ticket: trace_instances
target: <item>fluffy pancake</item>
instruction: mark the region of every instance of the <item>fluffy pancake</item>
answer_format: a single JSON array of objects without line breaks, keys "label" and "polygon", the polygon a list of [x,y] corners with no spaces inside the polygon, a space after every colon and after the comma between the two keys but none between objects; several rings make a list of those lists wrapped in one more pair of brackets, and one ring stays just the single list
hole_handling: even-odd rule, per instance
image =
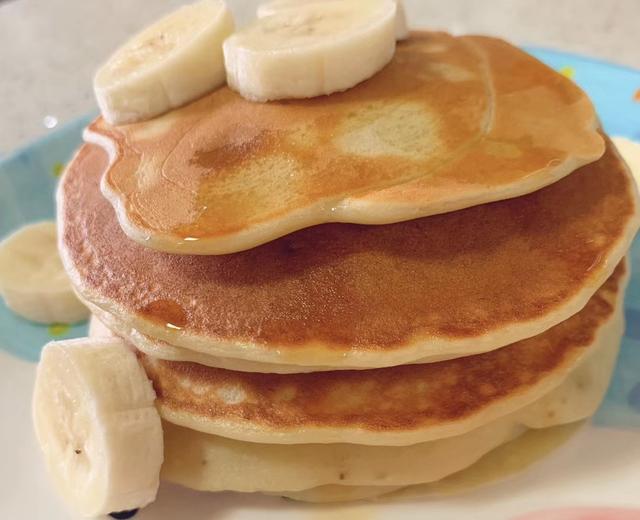
[{"label": "fluffy pancake", "polygon": [[[140,353],[139,357],[156,390],[158,409],[165,420],[191,429],[229,438],[262,443],[350,443],[393,446],[413,444],[462,434],[489,423],[529,405],[559,385],[589,354],[603,345],[617,345],[622,331],[621,306],[627,270],[623,262],[581,312],[542,334],[489,353],[430,364],[400,366],[373,370],[322,372],[303,374],[267,374],[236,372],[189,363],[158,360]],[[607,379],[613,360],[611,356],[609,363],[599,362]],[[586,394],[579,388],[591,386],[580,379],[576,394]],[[570,409],[557,409],[553,414],[572,413]],[[523,422],[539,428],[545,424]]]},{"label": "fluffy pancake", "polygon": [[[174,346],[162,341],[157,340],[132,329],[127,337],[140,350],[149,356],[172,361],[186,361],[214,367],[247,372],[274,373],[286,374],[291,373],[300,373],[337,370],[342,369],[347,370],[351,367],[311,366],[257,362],[240,359],[211,356],[205,353]],[[413,361],[409,364],[419,364],[444,360],[459,357],[455,354],[443,354],[439,356],[431,356]],[[101,315],[107,323],[111,323],[111,327],[115,330],[123,330],[112,317],[97,309],[96,314]]]},{"label": "fluffy pancake", "polygon": [[124,231],[143,245],[165,251],[193,254],[223,254],[248,249],[296,230],[325,222],[390,223],[441,213],[529,193],[564,177],[580,166],[600,158],[604,148],[595,113],[586,95],[573,83],[507,42],[484,37],[454,37],[441,33],[414,33],[408,41],[400,42],[393,62],[371,79],[343,93],[312,99],[263,104],[249,102],[225,87],[192,104],[150,122],[114,127],[99,118],[89,128],[87,138],[108,148],[113,161],[102,182],[103,193],[112,201]]},{"label": "fluffy pancake", "polygon": [[[331,371],[339,369],[350,369],[346,367],[338,367],[307,366],[284,364],[255,362],[239,359],[212,356],[204,353],[173,346],[165,342],[151,338],[133,329],[128,329],[124,326],[113,316],[85,300],[85,305],[90,308],[93,314],[90,325],[89,335],[114,335],[113,331],[119,331],[118,335],[127,339],[139,350],[150,357],[173,361],[185,361],[218,368],[237,371],[250,372],[287,374],[292,373],[303,373],[321,371]],[[454,355],[450,356],[443,355],[442,358],[431,357],[414,361],[410,364],[419,364],[444,360],[459,357]]]},{"label": "fluffy pancake", "polygon": [[328,224],[306,229],[245,252],[221,256],[190,256],[159,253],[127,239],[117,222],[112,208],[99,191],[99,180],[108,163],[105,152],[93,145],[84,145],[65,173],[58,192],[58,216],[61,256],[76,289],[85,300],[117,319],[120,334],[129,337],[132,329],[173,345],[218,357],[308,367],[371,368],[485,352],[538,334],[579,311],[612,272],[627,250],[638,226],[636,187],[630,174],[612,146],[602,159],[541,190],[522,197],[407,222],[380,226]]},{"label": "fluffy pancake", "polygon": [[565,443],[584,425],[584,421],[578,421],[573,423],[536,430],[529,430],[511,441],[491,451],[469,467],[437,481],[405,487],[391,486],[359,486],[327,485],[296,492],[268,493],[281,495],[299,501],[318,503],[340,502],[375,498],[384,495],[389,498],[442,497],[460,494],[502,480],[524,470]]},{"label": "fluffy pancake", "polygon": [[[264,492],[297,491],[338,484],[345,486],[368,486],[397,487],[438,481],[471,465],[488,452],[522,434],[528,428],[544,428],[577,421],[592,415],[601,401],[610,380],[623,329],[619,326],[599,342],[595,351],[568,376],[562,384],[534,403],[490,423],[458,436],[406,446],[366,446],[354,444],[264,444],[239,441],[206,434],[165,423],[165,461],[163,467],[163,478],[197,489],[211,491],[232,490],[246,492]],[[614,321],[620,326],[622,320],[617,316]]]}]

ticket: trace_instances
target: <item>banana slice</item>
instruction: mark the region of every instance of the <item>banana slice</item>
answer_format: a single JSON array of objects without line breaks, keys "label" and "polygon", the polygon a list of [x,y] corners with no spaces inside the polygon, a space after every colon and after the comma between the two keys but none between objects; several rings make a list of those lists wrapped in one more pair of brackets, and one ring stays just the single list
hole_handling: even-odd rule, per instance
[{"label": "banana slice", "polygon": [[57,251],[56,226],[54,222],[41,222],[23,227],[0,244],[0,292],[9,308],[29,320],[41,323],[74,323],[87,319],[90,311],[76,298]]},{"label": "banana slice", "polygon": [[402,0],[396,0],[397,7],[396,22],[396,40],[404,40],[408,38],[410,33],[407,20],[406,11]]},{"label": "banana slice", "polygon": [[154,406],[155,394],[151,384],[132,351],[121,340],[112,338],[97,339],[83,338],[69,341],[52,342],[44,347],[37,371],[33,402],[33,413],[36,436],[43,451],[48,469],[58,490],[71,509],[84,516],[93,516],[143,507],[155,499],[159,483],[160,466],[163,460],[163,434],[159,415]]},{"label": "banana slice", "polygon": [[260,19],[228,38],[223,45],[228,85],[246,98],[255,101],[264,101],[289,98],[307,98],[345,90],[369,78],[385,66],[392,59],[395,49],[395,27],[396,5],[393,0],[351,0],[317,3],[306,3],[294,9],[284,9],[272,15]]},{"label": "banana slice", "polygon": [[226,81],[222,48],[222,42],[234,31],[234,21],[231,13],[222,0],[203,0],[194,4],[183,7],[147,28],[127,42],[99,69],[94,79],[94,89],[98,104],[106,121],[112,124],[130,123],[154,117],[171,109],[185,104],[222,85]]},{"label": "banana slice", "polygon": [[[273,15],[285,9],[297,8],[302,5],[314,3],[325,3],[332,0],[273,0],[273,1],[260,5],[257,10],[257,16],[260,18]],[[402,40],[408,38],[409,32],[403,0],[394,0],[397,6],[396,23],[396,40]],[[337,2],[344,2],[349,0],[333,0]]]},{"label": "banana slice", "polygon": [[117,337],[107,326],[94,315],[91,315],[89,323],[88,337],[92,338],[98,338]]},{"label": "banana slice", "polygon": [[637,185],[640,186],[640,143],[636,142],[624,137],[613,137],[612,139],[618,151],[629,167],[633,175]]}]

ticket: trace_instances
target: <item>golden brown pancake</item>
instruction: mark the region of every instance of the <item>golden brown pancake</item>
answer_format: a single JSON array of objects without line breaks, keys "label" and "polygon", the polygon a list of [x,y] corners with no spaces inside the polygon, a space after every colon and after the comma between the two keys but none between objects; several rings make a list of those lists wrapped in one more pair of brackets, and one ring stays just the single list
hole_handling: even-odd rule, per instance
[{"label": "golden brown pancake", "polygon": [[[319,372],[306,374],[268,374],[237,372],[189,363],[158,360],[139,353],[139,357],[156,390],[159,410],[164,419],[176,424],[215,435],[254,442],[273,443],[332,443],[341,442],[390,446],[413,444],[465,433],[530,405],[562,383],[581,362],[600,347],[618,346],[623,327],[621,309],[627,270],[624,261],[578,314],[539,335],[488,353],[435,363],[356,371]],[[599,389],[600,395],[604,392],[617,350],[613,348],[607,362],[603,361],[605,386]],[[572,394],[592,385],[587,379],[577,381]],[[548,412],[567,415],[560,403]],[[546,425],[533,423],[533,428]]]},{"label": "golden brown pancake", "polygon": [[[370,446],[340,443],[332,444],[267,444],[234,440],[200,432],[164,422],[165,457],[162,469],[162,478],[198,490],[280,493],[303,500],[324,501],[354,500],[353,492],[362,492],[364,487],[369,487],[368,496],[380,495],[402,486],[430,483],[421,489],[407,489],[403,494],[443,495],[460,493],[470,488],[486,484],[522,470],[560,444],[595,412],[603,398],[614,367],[622,331],[622,326],[611,344],[604,343],[572,372],[562,384],[531,405],[466,433],[442,439],[405,446]],[[336,486],[345,493],[330,493],[328,488]]]},{"label": "golden brown pancake", "polygon": [[103,179],[102,190],[113,204],[125,233],[143,245],[164,251],[194,254],[222,254],[245,250],[302,228],[326,222],[393,223],[530,193],[601,157],[604,147],[594,110],[586,95],[575,84],[522,51],[502,41],[484,37],[453,37],[447,34],[418,32],[399,45],[393,62],[373,78],[345,92],[319,98],[259,104],[246,101],[228,88],[221,88],[198,101],[150,122],[114,127],[99,118],[90,127],[86,137],[108,148],[114,161]]},{"label": "golden brown pancake", "polygon": [[177,346],[216,356],[290,365],[367,368],[397,365],[427,358],[465,356],[494,349],[542,332],[579,311],[623,257],[638,226],[636,191],[630,174],[612,147],[601,160],[543,189],[526,196],[408,222],[379,226],[328,224],[306,229],[245,252],[221,256],[184,256],[155,252],[126,238],[116,220],[113,209],[100,193],[98,183],[107,163],[106,153],[92,144],[82,148],[65,173],[58,194],[61,249],[64,264],[81,297],[120,320],[125,336],[130,328]]}]

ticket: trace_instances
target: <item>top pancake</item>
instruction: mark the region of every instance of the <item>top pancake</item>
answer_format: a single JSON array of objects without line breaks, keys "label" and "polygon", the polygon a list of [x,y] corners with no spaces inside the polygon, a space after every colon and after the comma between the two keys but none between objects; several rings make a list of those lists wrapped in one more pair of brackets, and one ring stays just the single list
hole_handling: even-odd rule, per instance
[{"label": "top pancake", "polygon": [[84,145],[65,173],[57,195],[62,260],[80,296],[119,319],[123,325],[168,343],[215,356],[294,365],[367,368],[398,365],[428,358],[465,356],[494,349],[537,334],[577,313],[607,278],[624,255],[638,227],[637,196],[633,179],[614,149],[610,147],[602,159],[541,190],[522,197],[407,222],[381,226],[327,224],[306,229],[248,251],[224,256],[190,256],[161,253],[138,245],[123,234],[112,209],[99,190],[99,180],[108,162],[105,153],[94,145]]},{"label": "top pancake", "polygon": [[108,148],[113,162],[103,179],[102,190],[115,207],[122,228],[132,239],[156,249],[187,254],[224,254],[248,249],[296,230],[326,222],[391,223],[446,212],[532,192],[601,157],[604,148],[593,107],[584,93],[573,83],[525,53],[502,41],[483,37],[454,37],[440,33],[414,33],[408,41],[399,44],[394,60],[379,74],[350,90],[326,97],[264,104],[248,102],[228,88],[222,88],[196,102],[154,120],[115,128],[99,118],[89,127],[86,137]]}]

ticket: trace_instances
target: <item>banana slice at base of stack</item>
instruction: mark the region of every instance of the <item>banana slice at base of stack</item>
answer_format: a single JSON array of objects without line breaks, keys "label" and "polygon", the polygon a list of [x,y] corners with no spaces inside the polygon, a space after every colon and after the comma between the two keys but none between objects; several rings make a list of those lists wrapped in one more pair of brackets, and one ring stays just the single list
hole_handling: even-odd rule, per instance
[{"label": "banana slice at base of stack", "polygon": [[228,38],[223,46],[228,85],[247,99],[262,102],[272,100],[296,98],[309,98],[346,90],[371,77],[389,63],[395,52],[397,7],[394,0],[350,0],[304,3],[293,9],[283,9],[270,16],[260,18]]},{"label": "banana slice at base of stack", "polygon": [[103,116],[110,124],[124,124],[148,119],[185,104],[222,85],[225,81],[225,70],[221,44],[234,30],[234,21],[231,13],[222,0],[202,0],[197,3],[185,6],[147,28],[123,45],[98,71],[94,79],[94,91]]},{"label": "banana slice at base of stack", "polygon": [[637,186],[640,187],[640,142],[633,141],[624,137],[613,137],[612,140],[623,159],[629,167],[634,177]]},{"label": "banana slice at base of stack", "polygon": [[[285,9],[294,9],[306,4],[325,4],[332,1],[337,2],[344,2],[349,0],[271,0],[273,1],[259,5],[256,13],[259,18],[273,15]],[[396,21],[396,40],[403,40],[409,37],[409,32],[404,4],[403,0],[394,0],[397,6]]]},{"label": "banana slice at base of stack", "polygon": [[89,322],[88,333],[88,338],[113,338],[118,337],[107,326],[94,315],[92,315]]},{"label": "banana slice at base of stack", "polygon": [[58,323],[75,323],[88,319],[89,311],[76,297],[63,266],[57,250],[57,232],[55,223],[48,221],[28,225],[23,227],[0,243],[0,292],[7,306],[17,314],[31,321],[47,324]]},{"label": "banana slice at base of stack", "polygon": [[84,338],[50,343],[44,347],[37,370],[33,402],[33,414],[36,436],[44,454],[47,467],[58,490],[68,506],[83,516],[95,516],[142,507],[155,500],[159,484],[160,467],[163,461],[163,433],[159,415],[154,405],[155,393],[151,384],[133,352],[121,340],[114,338],[91,339]]}]

